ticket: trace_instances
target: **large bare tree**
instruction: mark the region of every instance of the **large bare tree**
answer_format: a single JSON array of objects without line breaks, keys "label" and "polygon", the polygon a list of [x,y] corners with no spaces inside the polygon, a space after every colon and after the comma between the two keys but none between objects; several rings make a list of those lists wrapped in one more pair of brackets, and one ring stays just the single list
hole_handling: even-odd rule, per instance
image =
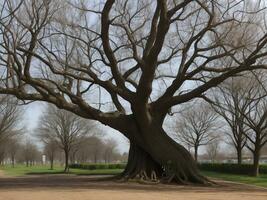
[{"label": "large bare tree", "polygon": [[[251,99],[255,98],[255,83],[255,79],[253,79],[244,75],[244,76],[236,78],[232,78],[226,81],[214,90],[212,94],[212,100],[211,104],[213,108],[224,120],[227,125],[225,132],[228,139],[227,142],[235,148],[237,155],[237,163],[240,165],[242,162],[242,152],[246,144],[247,140],[245,134],[246,128],[244,122],[244,115],[241,113],[246,110],[250,103]],[[250,98],[246,98],[249,94]],[[253,94],[250,92],[254,92]]]},{"label": "large bare tree", "polygon": [[92,121],[86,120],[68,111],[56,109],[55,106],[47,106],[46,112],[41,116],[37,132],[38,132],[37,136],[47,145],[51,145],[57,144],[59,148],[63,150],[65,155],[65,172],[69,171],[69,162],[71,150],[72,151],[76,150],[82,142],[85,137],[86,136],[94,132],[95,125]]},{"label": "large bare tree", "polygon": [[198,150],[200,146],[206,145],[214,140],[219,134],[220,130],[219,121],[217,120],[218,116],[212,109],[209,105],[201,103],[196,103],[189,107],[181,113],[179,117],[177,117],[176,122],[174,126],[175,133],[175,137],[186,146],[194,149],[194,155],[195,161],[198,161]]},{"label": "large bare tree", "polygon": [[[258,176],[259,172],[259,164],[261,152],[262,149],[267,142],[267,103],[266,92],[264,89],[264,93],[263,96],[259,96],[258,98],[252,98],[249,96],[244,97],[248,99],[249,99],[249,105],[245,111],[244,109],[241,113],[244,117],[244,123],[248,128],[247,132],[245,130],[245,135],[248,141],[246,145],[246,146],[251,152],[253,156],[253,174],[254,176]],[[255,92],[258,95],[262,94],[260,89],[256,90],[255,88]]]},{"label": "large bare tree", "polygon": [[[173,141],[166,133],[162,127],[165,118],[173,106],[187,102],[195,98],[203,96],[207,90],[216,86],[224,80],[241,72],[266,68],[266,47],[267,39],[263,5],[258,1],[196,0],[173,1],[169,0],[132,0],[80,1],[81,3],[46,0],[5,0],[1,2],[0,25],[0,54],[1,76],[0,93],[11,94],[24,101],[45,101],[85,118],[96,120],[121,132],[131,141],[128,164],[123,174],[124,178],[131,178],[143,173],[156,175],[164,180],[180,182],[192,182],[205,183],[206,179],[200,175],[192,157],[185,148]],[[235,33],[240,29],[244,30],[241,35]]]},{"label": "large bare tree", "polygon": [[54,168],[54,161],[56,157],[59,152],[59,148],[58,144],[55,139],[51,139],[47,140],[44,139],[43,141],[45,141],[44,144],[44,152],[48,159],[50,163],[50,169],[53,170]]},{"label": "large bare tree", "polygon": [[214,102],[212,104],[217,113],[218,113],[225,119],[232,131],[228,136],[230,137],[232,143],[237,151],[238,163],[241,164],[242,149],[246,146],[252,153],[254,158],[253,165],[254,167],[253,174],[257,176],[258,175],[259,167],[260,151],[267,141],[267,136],[266,131],[267,125],[266,116],[267,118],[266,91],[266,78],[264,73],[254,73],[252,74],[245,74],[241,77],[226,82],[217,88],[220,92],[215,92]]}]

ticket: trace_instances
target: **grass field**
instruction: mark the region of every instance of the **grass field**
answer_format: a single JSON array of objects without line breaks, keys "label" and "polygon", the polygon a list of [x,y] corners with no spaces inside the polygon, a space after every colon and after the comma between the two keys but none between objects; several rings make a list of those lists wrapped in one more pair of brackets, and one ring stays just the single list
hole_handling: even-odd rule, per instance
[{"label": "grass field", "polygon": [[219,179],[223,180],[236,182],[249,184],[258,186],[265,187],[267,188],[267,175],[261,175],[257,177],[242,175],[227,174],[215,172],[202,171],[202,174],[208,177],[213,178]]},{"label": "grass field", "polygon": [[[13,167],[8,165],[6,166],[1,166],[0,168],[4,173],[5,174],[9,176],[21,176],[25,175],[44,174],[63,174],[64,172],[64,168],[60,166],[55,166],[53,170],[50,169],[49,166],[41,165],[35,166],[31,166],[27,167],[24,165],[16,165],[13,169]],[[123,169],[102,169],[92,170],[74,169],[70,169],[69,173],[67,174],[82,175],[107,175],[118,174],[123,171],[121,170]]]}]

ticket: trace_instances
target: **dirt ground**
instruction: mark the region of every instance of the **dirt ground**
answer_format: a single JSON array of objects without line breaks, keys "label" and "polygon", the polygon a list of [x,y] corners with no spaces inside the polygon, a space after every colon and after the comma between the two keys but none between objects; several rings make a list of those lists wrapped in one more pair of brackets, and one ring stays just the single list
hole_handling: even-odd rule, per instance
[{"label": "dirt ground", "polygon": [[208,187],[192,186],[162,185],[163,184],[153,185],[147,185],[135,183],[121,183],[110,180],[102,179],[105,177],[93,176],[54,175],[48,175],[17,177],[7,177],[0,171],[0,200],[144,200],[183,200],[187,199],[192,200],[236,200],[240,199],[245,200],[267,200],[267,189],[241,184],[237,184],[219,181],[217,186]]}]

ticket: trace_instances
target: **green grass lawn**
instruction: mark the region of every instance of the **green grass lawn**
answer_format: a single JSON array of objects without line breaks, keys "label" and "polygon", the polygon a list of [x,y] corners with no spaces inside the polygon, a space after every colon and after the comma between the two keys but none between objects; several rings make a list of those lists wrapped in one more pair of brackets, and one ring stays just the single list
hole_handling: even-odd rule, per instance
[{"label": "green grass lawn", "polygon": [[208,177],[213,178],[221,179],[223,180],[237,182],[249,184],[263,187],[267,187],[267,175],[261,175],[257,177],[248,176],[244,175],[239,175],[229,174],[214,172],[202,171],[202,174]]},{"label": "green grass lawn", "polygon": [[[22,176],[26,175],[43,174],[63,174],[64,172],[64,168],[60,166],[55,166],[53,170],[50,170],[49,166],[40,165],[36,166],[31,166],[27,167],[24,165],[16,165],[13,169],[13,167],[8,165],[6,166],[1,166],[0,169],[1,170],[7,175],[12,176]],[[100,169],[94,170],[74,169],[70,169],[69,173],[67,174],[82,175],[113,175],[118,174],[123,171],[121,170],[123,169]]]}]

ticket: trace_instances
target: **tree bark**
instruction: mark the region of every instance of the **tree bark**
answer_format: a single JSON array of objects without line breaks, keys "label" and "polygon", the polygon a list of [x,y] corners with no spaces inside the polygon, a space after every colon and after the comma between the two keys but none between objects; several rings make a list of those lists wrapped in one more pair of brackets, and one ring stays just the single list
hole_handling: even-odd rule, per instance
[{"label": "tree bark", "polygon": [[241,165],[242,163],[242,148],[241,147],[237,147],[236,151],[237,149],[237,161],[238,165]]},{"label": "tree bark", "polygon": [[197,164],[198,158],[198,146],[196,145],[194,149],[194,155],[195,161]]},{"label": "tree bark", "polygon": [[53,170],[53,166],[54,156],[52,154],[50,161],[50,169]]},{"label": "tree bark", "polygon": [[12,164],[12,168],[16,167],[15,166],[15,159],[13,155],[11,159],[12,161],[11,160]]},{"label": "tree bark", "polygon": [[65,165],[64,172],[68,172],[69,170],[69,152],[66,148],[64,151],[65,155]]},{"label": "tree bark", "polygon": [[253,170],[252,175],[256,177],[259,175],[259,165],[260,155],[260,151],[256,149],[255,150],[253,154]]},{"label": "tree bark", "polygon": [[121,175],[127,179],[137,177],[148,179],[155,179],[155,177],[163,182],[173,182],[185,184],[192,183],[208,184],[210,181],[201,175],[198,170],[196,163],[188,151],[181,145],[177,143],[171,138],[167,135],[161,126],[160,121],[155,121],[149,125],[147,129],[142,127],[142,129],[135,128],[137,129],[135,130],[140,132],[131,133],[130,142],[131,146],[130,147],[128,162],[125,170]]},{"label": "tree bark", "polygon": [[[130,179],[143,176],[143,178],[155,180],[162,177],[163,171],[162,166],[155,162],[153,158],[143,149],[139,145],[132,141],[131,140],[130,145],[128,160],[126,167],[124,171],[121,175],[122,177],[126,179]],[[150,177],[153,176],[153,172],[158,177]]]}]

